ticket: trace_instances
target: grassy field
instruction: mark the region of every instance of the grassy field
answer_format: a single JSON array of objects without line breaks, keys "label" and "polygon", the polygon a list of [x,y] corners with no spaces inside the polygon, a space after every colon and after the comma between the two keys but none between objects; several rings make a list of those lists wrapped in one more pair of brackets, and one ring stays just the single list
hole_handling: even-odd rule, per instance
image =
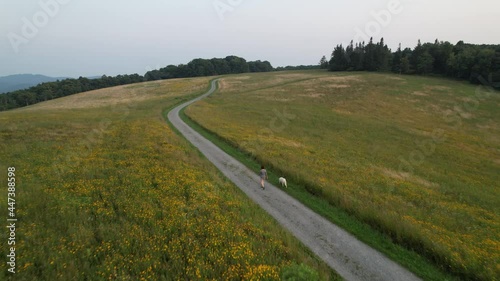
[{"label": "grassy field", "polygon": [[311,279],[328,280],[340,279],[336,275],[233,185],[222,177],[215,168],[164,122],[165,110],[180,102],[205,91],[208,86],[209,78],[199,78],[146,83],[100,90],[67,97],[18,110],[0,113],[0,181],[4,187],[0,208],[3,219],[7,217],[7,167],[16,167],[16,274],[7,273],[7,230],[2,231],[0,253],[4,260],[0,264],[0,280],[273,280],[305,274]]},{"label": "grassy field", "polygon": [[202,126],[288,179],[291,193],[296,189],[303,189],[322,198],[391,237],[393,241],[416,251],[430,259],[444,270],[471,280],[500,280],[500,126],[500,95],[484,87],[444,79],[364,73],[330,73],[318,71],[304,71],[230,76],[222,79],[219,93],[188,108],[186,114]]}]

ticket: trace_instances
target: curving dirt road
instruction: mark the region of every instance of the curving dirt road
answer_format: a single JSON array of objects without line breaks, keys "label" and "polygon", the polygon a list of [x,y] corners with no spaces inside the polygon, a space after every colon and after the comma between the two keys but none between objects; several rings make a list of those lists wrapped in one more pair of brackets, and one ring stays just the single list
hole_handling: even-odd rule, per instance
[{"label": "curving dirt road", "polygon": [[211,89],[202,96],[178,106],[169,112],[168,119],[181,133],[188,140],[195,146],[228,178],[253,200],[271,215],[283,226],[293,234],[346,280],[421,280],[415,275],[378,252],[358,240],[350,234],[317,214],[278,188],[267,182],[265,191],[260,189],[258,175],[230,156],[192,129],[179,118],[179,111],[185,107],[215,92],[217,80],[211,82]]}]

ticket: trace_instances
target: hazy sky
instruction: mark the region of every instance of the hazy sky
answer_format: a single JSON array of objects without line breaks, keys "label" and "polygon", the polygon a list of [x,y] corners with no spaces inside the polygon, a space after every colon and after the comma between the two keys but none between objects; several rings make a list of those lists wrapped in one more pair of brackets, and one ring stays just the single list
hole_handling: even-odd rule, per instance
[{"label": "hazy sky", "polygon": [[236,55],[251,60],[268,60],[275,66],[307,64],[317,64],[322,55],[329,57],[335,45],[372,35],[377,42],[382,36],[391,49],[395,50],[400,41],[404,47],[414,47],[420,38],[423,42],[433,42],[436,38],[454,43],[460,40],[471,43],[500,44],[500,1],[496,0],[355,0],[182,0],[0,0],[0,76],[21,73],[33,73],[54,76],[84,76],[144,73],[149,70],[172,64],[186,63],[195,58],[209,58]]}]

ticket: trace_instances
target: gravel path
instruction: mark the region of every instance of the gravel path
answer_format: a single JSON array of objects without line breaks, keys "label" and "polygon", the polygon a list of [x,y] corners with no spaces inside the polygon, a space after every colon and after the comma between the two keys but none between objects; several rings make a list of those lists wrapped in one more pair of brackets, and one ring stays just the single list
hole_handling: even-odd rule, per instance
[{"label": "gravel path", "polygon": [[317,214],[278,188],[267,182],[265,191],[260,189],[258,175],[233,158],[185,124],[179,117],[179,111],[185,107],[213,93],[216,89],[217,80],[212,82],[210,90],[202,96],[178,106],[169,112],[168,118],[173,125],[195,146],[228,178],[233,182],[255,202],[265,210],[308,247],[325,262],[347,280],[420,280],[415,275],[358,240],[350,234]]}]

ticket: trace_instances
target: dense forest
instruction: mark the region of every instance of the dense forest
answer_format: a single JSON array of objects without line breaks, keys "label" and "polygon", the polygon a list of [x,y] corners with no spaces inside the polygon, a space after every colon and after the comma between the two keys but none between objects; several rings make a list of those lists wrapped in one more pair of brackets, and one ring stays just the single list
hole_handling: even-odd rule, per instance
[{"label": "dense forest", "polygon": [[193,60],[186,65],[182,64],[177,66],[173,65],[170,65],[164,68],[147,72],[145,75],[146,81],[165,79],[195,77],[231,74],[254,72],[268,72],[274,70],[271,64],[267,61],[262,62],[260,60],[248,62],[244,59],[236,56],[229,56],[225,58],[199,59]]},{"label": "dense forest", "polygon": [[433,43],[426,43],[422,44],[419,39],[417,46],[413,50],[409,48],[402,49],[401,45],[394,54],[387,46],[383,38],[376,44],[371,38],[368,44],[351,42],[348,46],[337,45],[332,53],[331,59],[328,61],[325,56],[320,61],[321,68],[327,68],[332,71],[370,71],[391,72],[403,74],[436,75],[465,80],[478,84],[483,84],[500,89],[500,45],[479,45],[467,44],[461,41],[455,45],[437,40]]},{"label": "dense forest", "polygon": [[0,111],[7,110],[30,105],[49,100],[74,94],[103,88],[136,83],[141,82],[165,79],[206,76],[227,74],[231,74],[253,72],[265,72],[274,70],[271,64],[267,61],[259,61],[248,62],[244,59],[236,56],[230,56],[220,59],[216,58],[210,59],[197,59],[193,60],[186,65],[182,64],[177,66],[171,65],[161,69],[147,72],[144,76],[138,74],[126,75],[120,75],[113,77],[104,75],[100,78],[92,79],[81,77],[77,79],[67,79],[59,81],[43,83],[25,90],[20,90],[0,95]]}]

